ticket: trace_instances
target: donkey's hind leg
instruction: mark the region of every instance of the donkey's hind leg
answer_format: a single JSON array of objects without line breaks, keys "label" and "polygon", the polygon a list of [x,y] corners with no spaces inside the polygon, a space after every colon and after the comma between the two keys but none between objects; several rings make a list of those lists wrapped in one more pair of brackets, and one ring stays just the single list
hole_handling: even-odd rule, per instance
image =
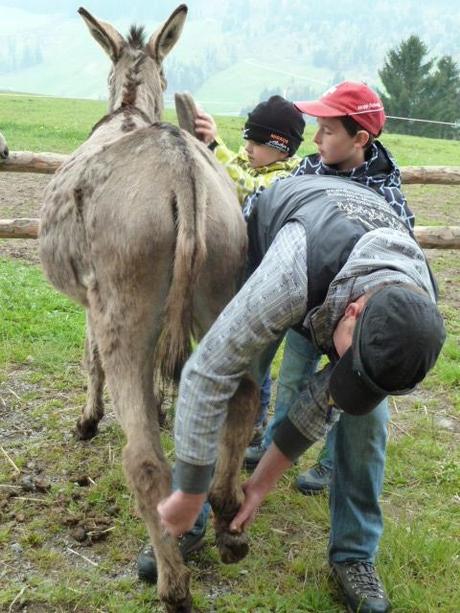
[{"label": "donkey's hind leg", "polygon": [[86,318],[86,334],[85,353],[87,373],[87,396],[86,405],[82,410],[81,415],[76,424],[76,434],[79,439],[84,440],[91,439],[97,434],[98,424],[104,414],[103,394],[105,377],[98,348],[93,330],[89,311],[87,309]]},{"label": "donkey's hind leg", "polygon": [[[247,377],[242,380],[230,403],[220,439],[216,467],[209,498],[213,510],[217,545],[223,563],[234,563],[245,557],[248,552],[248,539],[245,533],[237,534],[230,532],[229,526],[240,507],[244,498],[240,483],[240,471],[243,461],[245,450],[249,443],[256,418],[260,399],[260,389],[251,378]],[[208,330],[224,307],[231,299],[235,292],[231,284],[209,292],[209,288],[203,287],[201,292],[196,293],[194,308],[195,315],[194,328],[199,340]]]},{"label": "donkey's hind leg", "polygon": [[[159,333],[155,322],[160,320],[161,305],[155,299],[153,283],[149,286],[136,287],[132,278],[133,290],[124,296],[90,296],[90,307],[93,303],[95,316],[92,322],[115,411],[127,439],[123,454],[123,467],[130,488],[135,495],[137,506],[145,522],[158,564],[157,592],[169,612],[191,612],[191,597],[189,589],[190,572],[185,566],[175,539],[164,532],[160,525],[157,509],[158,502],[170,493],[171,486],[170,469],[161,448],[158,418],[158,402],[153,393],[153,353]],[[131,300],[132,294],[140,297],[137,301]]]},{"label": "donkey's hind leg", "polygon": [[245,450],[250,440],[259,405],[259,388],[251,378],[245,377],[240,384],[239,388],[230,402],[227,417],[219,443],[218,460],[209,498],[215,517],[216,542],[223,563],[234,563],[245,557],[249,550],[246,533],[237,534],[230,532],[229,527],[232,520],[239,510],[244,498],[240,483],[240,471],[242,464]]}]

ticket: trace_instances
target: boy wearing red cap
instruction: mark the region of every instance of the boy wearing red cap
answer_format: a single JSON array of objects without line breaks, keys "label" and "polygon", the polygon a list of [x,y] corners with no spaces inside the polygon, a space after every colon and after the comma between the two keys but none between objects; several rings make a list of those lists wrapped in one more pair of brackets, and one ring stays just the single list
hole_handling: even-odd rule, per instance
[{"label": "boy wearing red cap", "polygon": [[330,89],[317,101],[296,103],[296,107],[303,112],[317,118],[318,130],[314,138],[319,153],[306,156],[293,174],[297,176],[305,174],[312,174],[340,176],[362,183],[372,188],[382,195],[409,227],[414,227],[414,218],[401,191],[400,171],[390,153],[377,138],[382,132],[386,119],[382,102],[376,93],[364,83],[345,81]]}]

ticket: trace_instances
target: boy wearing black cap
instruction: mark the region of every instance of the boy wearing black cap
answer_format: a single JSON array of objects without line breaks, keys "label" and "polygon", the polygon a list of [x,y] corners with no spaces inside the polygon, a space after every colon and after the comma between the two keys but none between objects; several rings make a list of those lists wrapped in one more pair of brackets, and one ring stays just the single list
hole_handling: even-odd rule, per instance
[{"label": "boy wearing black cap", "polygon": [[214,152],[218,161],[224,165],[229,175],[236,184],[238,196],[241,203],[250,194],[261,187],[268,187],[276,179],[289,176],[300,163],[300,159],[295,154],[301,143],[305,124],[302,114],[294,105],[279,95],[275,95],[257,105],[249,114],[244,126],[243,137],[246,141],[245,147],[241,147],[237,154],[231,151],[217,134],[217,127],[211,115],[199,111],[195,121],[195,132]]},{"label": "boy wearing black cap", "polygon": [[[175,421],[177,490],[157,507],[164,527],[176,536],[190,529],[206,497],[217,452],[218,424],[223,424],[229,401],[235,392],[243,372],[263,372],[277,342],[290,327],[306,335],[319,351],[329,356],[331,363],[311,378],[277,428],[271,445],[244,488],[245,500],[229,529],[239,532],[253,520],[257,508],[287,468],[337,421],[342,412],[353,420],[356,433],[347,443],[363,449],[370,434],[360,430],[360,422],[377,410],[387,395],[410,392],[434,365],[445,338],[444,325],[435,304],[436,288],[423,253],[401,220],[372,189],[337,177],[303,177],[278,182],[260,196],[262,201],[249,220],[251,276],[234,299],[229,303],[185,366],[181,376]],[[337,542],[336,525],[331,526],[329,561],[346,595],[350,611],[385,613],[390,606],[373,565],[373,551],[368,555],[361,533],[354,534],[353,550],[343,553]],[[348,480],[340,485],[347,490],[361,491],[362,483]]]}]

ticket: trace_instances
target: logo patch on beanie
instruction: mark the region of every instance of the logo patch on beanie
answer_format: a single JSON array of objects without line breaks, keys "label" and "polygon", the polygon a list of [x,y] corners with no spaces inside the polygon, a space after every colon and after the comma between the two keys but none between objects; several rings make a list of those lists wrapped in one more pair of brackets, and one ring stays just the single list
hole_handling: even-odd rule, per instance
[{"label": "logo patch on beanie", "polygon": [[270,133],[270,140],[265,143],[268,146],[278,150],[282,152],[289,152],[289,139],[281,135],[274,133]]},{"label": "logo patch on beanie", "polygon": [[270,134],[270,138],[280,142],[286,145],[290,144],[289,143],[289,139],[285,137],[278,134],[272,133]]}]

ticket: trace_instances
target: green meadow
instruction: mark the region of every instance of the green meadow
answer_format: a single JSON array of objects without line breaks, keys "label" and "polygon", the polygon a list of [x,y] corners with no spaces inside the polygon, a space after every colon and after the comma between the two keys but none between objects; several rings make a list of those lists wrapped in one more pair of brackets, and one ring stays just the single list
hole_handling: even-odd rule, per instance
[{"label": "green meadow", "polygon": [[[107,412],[96,438],[88,442],[78,442],[71,433],[85,398],[85,372],[81,365],[84,343],[84,312],[47,284],[39,266],[6,249],[7,241],[0,241],[0,557],[0,611],[144,613],[161,610],[155,589],[136,580],[135,559],[147,536],[124,480],[120,462],[124,439],[107,398]],[[386,528],[376,563],[396,613],[457,613],[460,600],[460,472],[459,468],[460,398],[460,273],[458,251],[427,251],[440,285],[440,304],[449,336],[437,365],[414,394],[390,400],[391,414],[385,486],[382,497]],[[329,525],[327,496],[303,497],[292,487],[296,475],[312,464],[320,447],[316,446],[284,476],[277,490],[269,496],[250,531],[251,550],[246,559],[235,565],[222,565],[214,545],[212,527],[207,531],[207,547],[190,560],[195,610],[199,612],[306,612],[339,613],[345,610],[326,563]],[[105,103],[18,95],[0,95],[0,127],[13,150],[70,152],[85,139],[92,125],[105,113]],[[460,158],[460,143],[387,134],[382,139],[402,165],[458,165]],[[420,224],[458,224],[460,186],[410,186],[406,191]],[[231,148],[240,144],[242,118],[217,117],[220,132]],[[173,461],[172,414],[161,433],[168,458]],[[8,202],[8,175],[0,172],[0,219],[3,204]],[[312,152],[313,127],[307,128],[301,153]],[[277,355],[272,374],[276,384],[281,354]],[[174,113],[166,111],[166,119],[174,122]]]},{"label": "green meadow", "polygon": [[[6,135],[12,150],[52,151],[65,153],[73,151],[88,135],[92,127],[107,111],[107,104],[101,101],[43,97],[30,95],[12,95],[0,94],[0,130]],[[458,165],[460,158],[460,145],[458,141],[423,138],[384,133],[381,140],[390,149],[400,165]],[[229,147],[236,149],[241,145],[241,129],[245,118],[216,116],[219,131]],[[304,142],[299,150],[300,156],[313,152],[315,148],[312,142],[314,126],[308,125],[304,135]],[[167,109],[164,115],[166,121],[175,122],[175,112]]]}]

